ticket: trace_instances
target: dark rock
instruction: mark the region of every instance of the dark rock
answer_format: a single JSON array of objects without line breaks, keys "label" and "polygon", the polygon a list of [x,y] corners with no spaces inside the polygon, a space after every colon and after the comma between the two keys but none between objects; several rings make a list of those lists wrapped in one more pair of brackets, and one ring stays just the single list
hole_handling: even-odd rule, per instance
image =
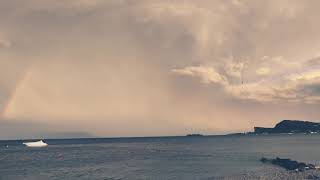
[{"label": "dark rock", "polygon": [[192,137],[201,137],[205,135],[200,134],[188,134],[185,136]]},{"label": "dark rock", "polygon": [[316,169],[314,164],[307,164],[302,162],[298,162],[290,159],[284,159],[280,158],[272,159],[264,158],[264,157],[259,160],[264,163],[269,163],[285,168],[287,170],[303,171],[308,170]]},{"label": "dark rock", "polygon": [[262,134],[281,133],[320,133],[320,123],[310,122],[306,121],[292,120],[284,120],[279,123],[273,128],[258,127],[254,127],[254,133],[257,134]]}]

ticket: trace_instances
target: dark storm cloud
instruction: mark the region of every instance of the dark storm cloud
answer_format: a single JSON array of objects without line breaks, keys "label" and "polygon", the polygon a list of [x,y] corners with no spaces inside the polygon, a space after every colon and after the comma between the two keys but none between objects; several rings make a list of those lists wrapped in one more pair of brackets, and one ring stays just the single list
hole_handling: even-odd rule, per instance
[{"label": "dark storm cloud", "polygon": [[[1,1],[0,10],[0,105],[3,120],[31,119],[46,124],[54,123],[58,126],[70,127],[103,135],[143,135],[184,134],[192,129],[205,132],[217,132],[251,128],[250,119],[259,119],[259,122],[270,122],[295,115],[291,107],[282,106],[283,111],[266,118],[260,118],[258,113],[251,112],[251,108],[260,113],[274,111],[274,103],[287,104],[301,110],[299,117],[313,118],[303,104],[318,104],[317,86],[319,69],[313,65],[319,62],[315,60],[306,61],[319,56],[320,43],[318,42],[320,26],[318,22],[318,1],[193,1],[121,1],[77,0],[63,1],[53,0],[47,1],[33,0],[26,2],[8,0]],[[149,126],[148,131],[140,131],[143,126]],[[242,88],[241,83],[246,84],[246,90]]]}]

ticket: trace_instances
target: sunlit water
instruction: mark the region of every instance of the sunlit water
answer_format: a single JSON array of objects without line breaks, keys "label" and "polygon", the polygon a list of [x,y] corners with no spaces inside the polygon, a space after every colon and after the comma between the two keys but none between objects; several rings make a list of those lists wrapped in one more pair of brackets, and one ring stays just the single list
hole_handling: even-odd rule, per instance
[{"label": "sunlit water", "polygon": [[177,137],[155,138],[126,138],[104,139],[84,139],[62,140],[45,140],[50,146],[43,148],[28,148],[23,146],[21,141],[0,141],[0,179],[11,179],[15,180],[24,179],[109,179],[131,179],[135,180],[146,179],[213,179],[235,175],[242,175],[249,172],[260,172],[268,169],[270,165],[265,165],[258,161],[262,157],[285,157],[309,163],[320,164],[320,135],[270,135],[266,136],[222,136],[200,137]]}]

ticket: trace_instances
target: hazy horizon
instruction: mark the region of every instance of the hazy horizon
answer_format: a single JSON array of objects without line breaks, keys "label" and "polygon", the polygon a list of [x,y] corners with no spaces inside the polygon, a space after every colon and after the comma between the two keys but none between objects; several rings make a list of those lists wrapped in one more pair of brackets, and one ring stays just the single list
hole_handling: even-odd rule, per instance
[{"label": "hazy horizon", "polygon": [[317,19],[320,15],[318,9],[320,2],[315,0],[306,1],[292,0],[273,0],[269,1],[239,0],[206,0],[200,1],[186,0],[180,1],[158,0],[151,1],[145,0],[70,0],[66,1],[52,0],[47,1],[35,0],[24,1],[12,0],[2,0],[0,4],[0,139],[39,136],[44,133],[50,134],[77,133],[103,137],[183,135],[189,133],[220,134],[235,132],[251,131],[254,126],[271,126],[284,119],[299,119],[320,122],[320,110],[320,24]]}]

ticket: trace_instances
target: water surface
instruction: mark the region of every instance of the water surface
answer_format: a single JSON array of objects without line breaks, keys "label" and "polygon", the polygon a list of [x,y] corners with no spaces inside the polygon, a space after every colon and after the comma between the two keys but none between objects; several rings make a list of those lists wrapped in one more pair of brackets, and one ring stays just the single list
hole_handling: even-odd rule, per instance
[{"label": "water surface", "polygon": [[121,179],[131,179],[135,180],[146,179],[213,179],[235,175],[239,175],[251,172],[260,172],[265,170],[269,170],[270,167],[259,162],[260,157],[285,157],[309,163],[320,164],[320,135],[275,135],[253,136],[220,136],[198,137],[166,137],[144,138],[110,138],[88,139],[75,139],[45,140],[50,146],[43,148],[28,148],[23,146],[21,141],[0,141],[0,179],[12,179],[16,180],[23,179]]}]

